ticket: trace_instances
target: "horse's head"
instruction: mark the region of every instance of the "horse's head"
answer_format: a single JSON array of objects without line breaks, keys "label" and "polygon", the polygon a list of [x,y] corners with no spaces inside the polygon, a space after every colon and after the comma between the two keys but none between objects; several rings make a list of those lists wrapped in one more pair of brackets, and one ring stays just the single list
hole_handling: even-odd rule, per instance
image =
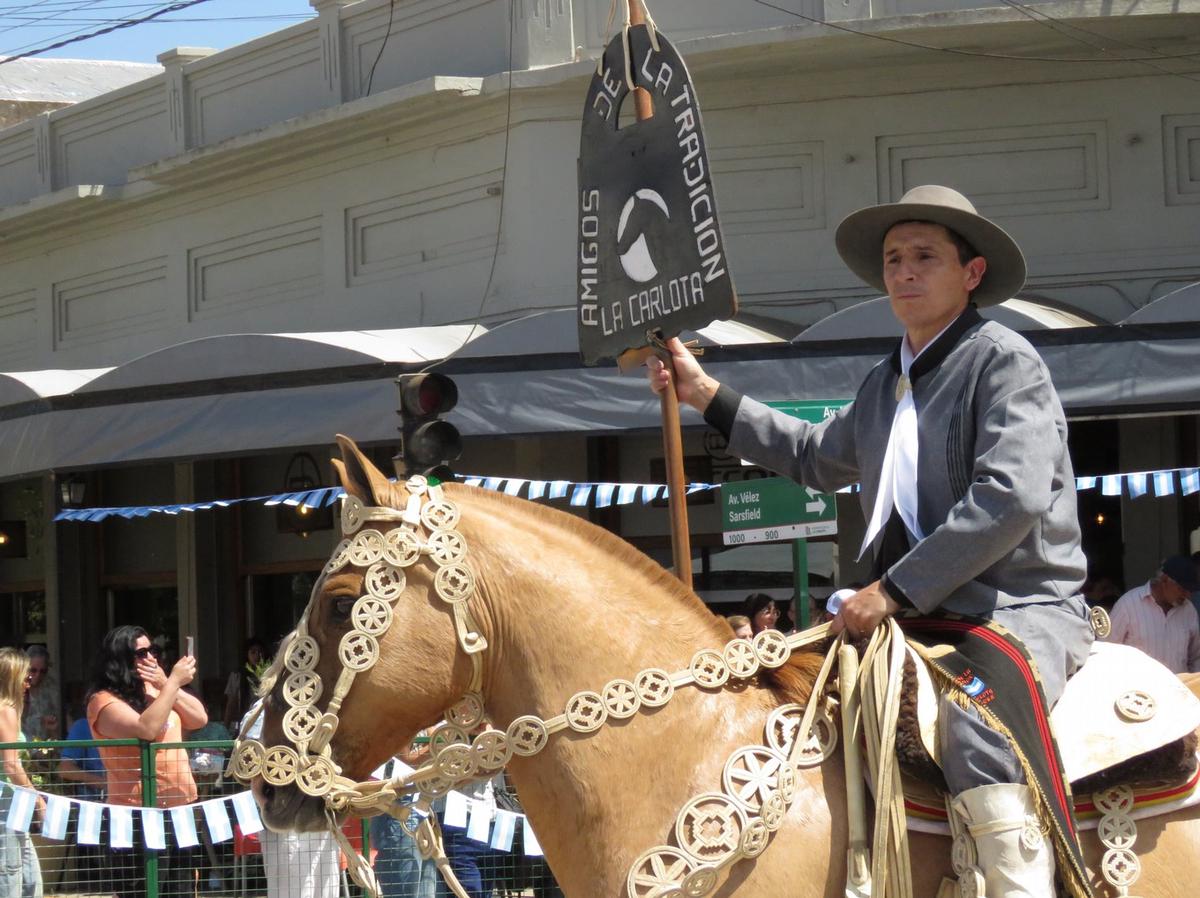
[{"label": "horse's head", "polygon": [[348,438],[338,436],[343,459],[333,462],[347,494],[341,513],[342,540],[320,576],[300,623],[284,642],[263,684],[266,693],[261,743],[241,742],[235,757],[235,774],[250,780],[266,821],[273,829],[319,829],[326,825],[325,809],[354,810],[355,785],[425,728],[443,717],[447,707],[478,684],[478,665],[465,650],[485,646],[465,602],[473,592],[473,579],[465,562],[465,543],[455,529],[457,510],[439,488],[427,489],[422,477],[393,485]]}]

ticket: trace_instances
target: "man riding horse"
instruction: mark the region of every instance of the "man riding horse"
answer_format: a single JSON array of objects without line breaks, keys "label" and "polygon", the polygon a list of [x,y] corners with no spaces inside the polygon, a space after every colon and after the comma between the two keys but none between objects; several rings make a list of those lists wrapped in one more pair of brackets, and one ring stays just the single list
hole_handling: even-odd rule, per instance
[{"label": "man riding horse", "polygon": [[[1002,302],[1023,287],[1026,269],[1021,250],[1007,233],[978,213],[965,196],[944,186],[919,186],[896,202],[865,208],[848,216],[837,229],[836,246],[846,266],[870,285],[885,292],[905,334],[893,353],[870,370],[852,402],[815,426],[773,410],[710,378],[678,339],[668,340],[676,394],[727,437],[731,453],[829,492],[858,481],[868,526],[860,553],[873,549],[875,581],[845,600],[832,627],[856,637],[868,634],[886,617],[906,608],[953,612],[994,621],[1020,639],[1035,663],[1048,705],[1058,701],[1069,676],[1083,664],[1094,638],[1080,590],[1085,572],[1064,413],[1044,362],[1023,336],[980,316],[976,308]],[[942,698],[939,721],[940,759],[955,809],[972,832],[990,898],[1043,898],[1054,893],[1054,853],[1048,842],[1029,838],[1026,821],[1036,817],[1035,801],[1014,748],[971,707]],[[648,373],[655,392],[668,388],[673,374],[655,357]]]}]

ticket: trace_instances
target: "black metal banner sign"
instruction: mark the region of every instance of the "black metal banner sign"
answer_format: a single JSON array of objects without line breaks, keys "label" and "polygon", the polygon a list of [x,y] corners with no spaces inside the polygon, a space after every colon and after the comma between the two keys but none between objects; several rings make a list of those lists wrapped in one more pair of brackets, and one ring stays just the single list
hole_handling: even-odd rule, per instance
[{"label": "black metal banner sign", "polygon": [[[682,58],[661,32],[653,35],[646,26],[636,26],[615,37],[608,46],[588,92],[583,119],[579,167],[578,300],[579,343],[584,364],[589,365],[648,344],[648,335],[659,329],[667,337],[735,315],[737,302],[721,233],[696,94]],[[653,117],[619,128],[621,103],[633,103],[626,73],[652,96]]]}]

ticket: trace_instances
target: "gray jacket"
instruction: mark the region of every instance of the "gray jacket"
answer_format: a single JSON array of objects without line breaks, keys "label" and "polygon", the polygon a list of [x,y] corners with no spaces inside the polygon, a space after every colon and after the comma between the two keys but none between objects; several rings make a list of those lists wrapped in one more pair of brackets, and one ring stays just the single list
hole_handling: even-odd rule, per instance
[{"label": "gray jacket", "polygon": [[[1057,602],[1079,594],[1087,565],[1081,549],[1073,470],[1068,452],[1066,418],[1044,362],[1025,338],[969,309],[919,357],[911,370],[919,433],[918,517],[926,536],[886,569],[885,586],[925,613],[938,609],[987,617],[993,609],[1029,603]],[[873,368],[861,385],[853,402],[817,426],[798,420],[723,388],[705,417],[727,433],[732,453],[825,492],[861,481],[860,501],[866,518],[870,519],[895,409],[899,349]]]}]

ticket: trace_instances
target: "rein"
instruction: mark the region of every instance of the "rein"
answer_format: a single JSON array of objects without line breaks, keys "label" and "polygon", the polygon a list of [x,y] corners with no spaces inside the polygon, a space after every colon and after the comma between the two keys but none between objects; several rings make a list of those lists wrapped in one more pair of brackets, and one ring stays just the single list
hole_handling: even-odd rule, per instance
[{"label": "rein", "polygon": [[[343,636],[336,651],[343,666],[324,712],[315,707],[325,690],[316,668],[321,651],[306,629],[312,602],[262,682],[265,695],[285,673],[283,730],[296,748],[241,738],[231,761],[231,774],[245,783],[260,775],[273,787],[294,784],[306,795],[323,799],[329,826],[341,845],[354,880],[377,896],[378,886],[369,863],[351,850],[337,822],[346,812],[386,812],[406,823],[410,808],[395,806],[400,796],[415,795],[414,808],[427,814],[412,834],[423,857],[433,859],[456,896],[467,898],[446,860],[437,818],[429,813],[433,802],[456,786],[495,776],[513,756],[531,757],[544,749],[552,735],[566,730],[589,735],[607,724],[668,703],[680,687],[718,689],[785,664],[793,650],[827,639],[829,624],[787,636],[770,629],[749,639],[733,638],[722,650],[702,649],[681,670],[644,669],[631,680],[615,678],[598,691],[580,691],[569,698],[563,712],[545,720],[533,714],[515,718],[504,731],[489,727],[471,738],[470,732],[484,722],[481,654],[488,646],[467,606],[476,589],[465,539],[455,529],[461,514],[438,486],[417,475],[406,482],[409,498],[404,511],[366,505],[347,495],[341,509],[342,539],[323,571],[324,578],[350,564],[365,569],[364,590],[351,611],[352,630]],[[843,638],[839,637],[827,654],[806,706],[785,703],[769,712],[762,744],[735,749],[724,763],[720,791],[697,794],[680,809],[673,830],[676,846],[659,845],[638,856],[628,873],[627,893],[630,898],[652,898],[678,888],[689,898],[702,898],[718,888],[721,871],[740,859],[758,857],[784,821],[795,792],[798,769],[820,766],[836,749],[835,698],[823,693]],[[390,780],[355,782],[332,759],[330,742],[340,722],[337,714],[357,674],[370,669],[379,660],[379,640],[392,624],[392,607],[406,588],[405,570],[427,556],[435,565],[434,589],[453,614],[458,645],[473,662],[468,692],[445,712],[445,722],[430,733],[430,760],[421,768]],[[362,526],[374,522],[399,523],[386,533]]]}]

